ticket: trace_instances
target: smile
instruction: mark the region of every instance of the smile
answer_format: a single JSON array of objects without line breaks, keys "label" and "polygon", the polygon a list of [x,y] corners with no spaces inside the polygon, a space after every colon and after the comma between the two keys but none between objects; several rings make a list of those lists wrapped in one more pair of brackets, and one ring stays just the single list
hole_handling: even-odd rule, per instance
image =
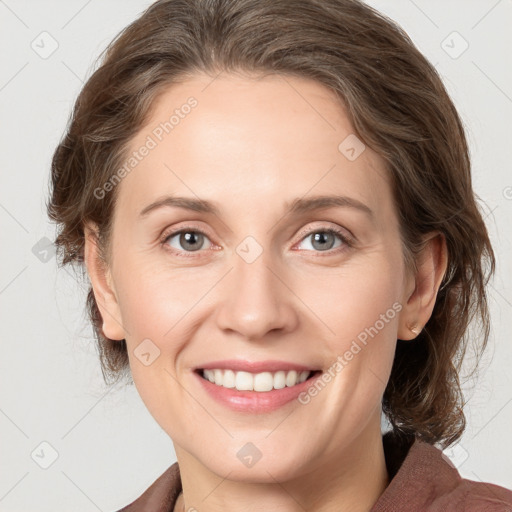
[{"label": "smile", "polygon": [[278,390],[287,387],[292,387],[305,381],[315,372],[311,371],[299,371],[292,370],[288,371],[282,370],[274,372],[270,372],[252,373],[244,371],[236,371],[229,369],[205,369],[200,371],[201,376],[218,386],[230,389],[235,389],[239,391],[244,391],[267,392],[274,389]]},{"label": "smile", "polygon": [[273,372],[263,372],[255,373],[216,368],[202,369],[198,368],[193,373],[197,379],[200,386],[212,399],[234,411],[238,412],[258,414],[272,412],[288,404],[298,405],[297,397],[315,381],[322,374],[322,370],[280,370]]}]

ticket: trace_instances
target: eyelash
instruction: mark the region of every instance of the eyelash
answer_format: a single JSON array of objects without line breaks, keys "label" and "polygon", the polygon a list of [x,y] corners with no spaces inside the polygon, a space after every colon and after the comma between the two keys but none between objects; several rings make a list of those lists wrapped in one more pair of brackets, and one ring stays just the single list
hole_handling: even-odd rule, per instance
[{"label": "eyelash", "polygon": [[[310,252],[317,252],[319,257],[322,257],[322,253],[326,253],[326,255],[331,256],[347,250],[353,247],[353,240],[343,232],[335,228],[320,228],[301,233],[302,238],[300,240],[301,243],[307,237],[317,233],[326,233],[338,236],[344,245],[327,251],[307,251]],[[171,247],[167,244],[168,240],[176,235],[183,233],[198,233],[203,235],[209,239],[209,235],[202,230],[191,226],[179,229],[178,229],[179,230],[165,232],[161,239],[161,244],[164,248],[166,250],[181,257],[195,257],[195,252],[202,252],[200,251],[179,251]]]}]

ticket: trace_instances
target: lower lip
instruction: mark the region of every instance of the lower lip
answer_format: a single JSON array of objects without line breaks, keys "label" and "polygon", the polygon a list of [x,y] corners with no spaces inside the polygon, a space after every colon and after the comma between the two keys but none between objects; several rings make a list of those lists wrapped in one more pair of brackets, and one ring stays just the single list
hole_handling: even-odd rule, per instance
[{"label": "lower lip", "polygon": [[321,374],[321,371],[317,373],[303,382],[290,387],[263,392],[247,391],[240,391],[235,388],[227,388],[217,385],[202,377],[199,373],[193,372],[196,377],[205,390],[217,401],[233,410],[240,412],[263,413],[273,411],[298,398],[301,392],[305,391]]}]

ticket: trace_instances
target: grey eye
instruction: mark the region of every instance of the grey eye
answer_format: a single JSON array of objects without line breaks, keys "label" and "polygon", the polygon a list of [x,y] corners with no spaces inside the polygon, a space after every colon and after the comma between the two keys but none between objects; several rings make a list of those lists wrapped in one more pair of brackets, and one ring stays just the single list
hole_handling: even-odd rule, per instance
[{"label": "grey eye", "polygon": [[[333,231],[329,230],[317,230],[304,237],[302,243],[300,244],[304,244],[306,240],[312,239],[310,245],[312,249],[306,247],[306,249],[311,250],[322,252],[328,251],[332,249],[340,246],[344,242],[343,238],[337,233]],[[336,246],[334,245],[337,237],[342,243],[340,243]]]},{"label": "grey eye", "polygon": [[[193,252],[203,249],[204,243],[208,238],[204,234],[197,231],[188,230],[175,233],[169,236],[166,240],[174,249],[187,251],[188,252]],[[177,238],[178,246],[170,241]]]}]

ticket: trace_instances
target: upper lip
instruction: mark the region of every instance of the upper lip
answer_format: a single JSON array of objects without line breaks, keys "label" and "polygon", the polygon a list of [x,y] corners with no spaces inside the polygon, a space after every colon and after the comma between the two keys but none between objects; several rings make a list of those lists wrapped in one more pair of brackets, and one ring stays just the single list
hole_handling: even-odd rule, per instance
[{"label": "upper lip", "polygon": [[220,360],[202,364],[196,367],[195,370],[210,369],[230,369],[236,371],[244,371],[252,373],[269,372],[275,372],[280,370],[289,371],[316,371],[317,369],[310,366],[285,361],[273,360],[258,361],[238,360]]}]

